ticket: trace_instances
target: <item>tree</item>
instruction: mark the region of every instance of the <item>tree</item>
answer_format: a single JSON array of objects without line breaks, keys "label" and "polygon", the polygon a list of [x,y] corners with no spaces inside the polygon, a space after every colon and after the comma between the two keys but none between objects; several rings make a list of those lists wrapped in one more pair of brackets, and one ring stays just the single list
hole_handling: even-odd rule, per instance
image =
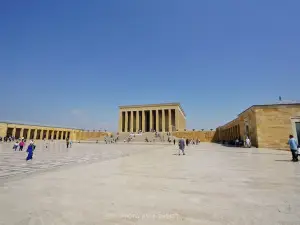
[{"label": "tree", "polygon": [[203,131],[204,131],[204,129],[200,129]]},{"label": "tree", "polygon": [[213,131],[213,129],[209,129],[212,131]]},{"label": "tree", "polygon": [[195,131],[195,129],[192,129],[192,131]]}]

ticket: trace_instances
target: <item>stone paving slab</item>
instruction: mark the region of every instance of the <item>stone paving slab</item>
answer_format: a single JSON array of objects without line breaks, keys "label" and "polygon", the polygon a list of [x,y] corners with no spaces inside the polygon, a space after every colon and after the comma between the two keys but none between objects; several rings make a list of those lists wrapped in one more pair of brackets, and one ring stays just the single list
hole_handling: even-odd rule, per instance
[{"label": "stone paving slab", "polygon": [[[291,225],[300,224],[300,164],[290,162],[291,156],[289,152],[277,151],[266,149],[245,149],[224,147],[216,144],[202,143],[200,145],[187,147],[187,156],[178,156],[176,146],[120,145],[102,145],[82,144],[74,145],[72,150],[64,151],[54,146],[48,150],[37,149],[36,157],[32,162],[24,163],[24,154],[15,153],[9,148],[3,146],[0,152],[1,168],[6,171],[2,173],[13,173],[10,177],[0,178],[0,224],[6,225],[13,224],[19,225],[28,224],[126,224],[206,224],[210,225],[223,224],[273,224],[282,224]],[[14,175],[16,169],[34,171],[30,176],[22,176]],[[2,161],[1,153],[9,154],[9,160]],[[81,159],[85,159],[84,163],[76,163]],[[11,165],[14,171],[8,172]],[[44,164],[45,168],[39,170]]]},{"label": "stone paving slab", "polygon": [[[11,177],[15,175],[24,175],[31,173],[38,172],[47,169],[47,170],[70,165],[76,165],[79,163],[89,163],[93,161],[101,161],[126,156],[130,153],[132,154],[148,148],[154,148],[150,146],[146,146],[141,148],[137,145],[133,145],[124,149],[120,148],[116,148],[116,144],[90,144],[74,143],[72,148],[67,149],[64,142],[38,142],[36,149],[34,152],[33,160],[28,162],[25,160],[27,155],[26,150],[20,151],[14,151],[12,148],[13,143],[0,143],[0,185],[4,178]],[[105,149],[105,151],[101,150]]]}]

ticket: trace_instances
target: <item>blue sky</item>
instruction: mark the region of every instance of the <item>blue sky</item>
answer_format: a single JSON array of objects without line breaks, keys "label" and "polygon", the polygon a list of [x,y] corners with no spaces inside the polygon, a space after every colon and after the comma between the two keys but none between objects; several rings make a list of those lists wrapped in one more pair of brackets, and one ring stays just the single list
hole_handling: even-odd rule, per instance
[{"label": "blue sky", "polygon": [[114,131],[117,127],[118,105],[172,102],[180,102],[187,115],[187,128],[206,129],[215,128],[236,117],[236,115],[251,105],[277,102],[279,95],[288,100],[300,100],[300,42],[299,15],[300,1],[294,0],[189,0],[185,1],[181,0],[111,0],[107,1],[93,0],[84,1],[64,0],[25,0],[1,1],[0,12],[0,91],[1,101],[0,120],[7,120],[94,129],[105,128]]}]

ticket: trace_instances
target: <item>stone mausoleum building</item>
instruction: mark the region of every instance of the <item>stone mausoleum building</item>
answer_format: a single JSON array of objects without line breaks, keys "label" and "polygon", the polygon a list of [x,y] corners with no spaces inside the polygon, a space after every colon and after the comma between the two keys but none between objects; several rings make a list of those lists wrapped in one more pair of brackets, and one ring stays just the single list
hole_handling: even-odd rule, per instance
[{"label": "stone mausoleum building", "polygon": [[178,103],[166,103],[164,104],[159,104],[137,105],[119,106],[119,126],[118,131],[121,132],[139,132],[137,131],[149,132],[154,130],[160,132],[164,132],[181,131],[185,130],[186,126],[186,116],[180,104]]},{"label": "stone mausoleum building", "polygon": [[291,133],[297,139],[299,144],[300,138],[300,103],[294,102],[288,102],[282,101],[275,104],[257,105],[253,105],[238,115],[237,118],[224,125],[217,128],[216,131],[217,140],[224,141],[236,140],[237,138],[244,139],[247,135],[250,139],[253,146],[267,148],[288,149],[287,140],[288,142],[288,137]]}]

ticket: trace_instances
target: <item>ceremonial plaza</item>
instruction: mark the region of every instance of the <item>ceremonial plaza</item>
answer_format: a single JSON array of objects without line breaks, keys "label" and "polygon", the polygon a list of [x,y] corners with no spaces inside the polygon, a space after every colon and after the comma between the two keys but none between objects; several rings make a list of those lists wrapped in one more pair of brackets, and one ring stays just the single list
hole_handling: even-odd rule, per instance
[{"label": "ceremonial plaza", "polygon": [[[119,106],[118,132],[68,128],[53,126],[7,122],[0,122],[0,136],[30,139],[34,139],[35,147],[32,160],[26,161],[27,143],[23,151],[12,149],[14,142],[0,142],[0,225],[105,224],[139,224],[144,225],[161,224],[184,225],[189,224],[222,225],[226,224],[241,225],[263,224],[268,225],[280,224],[295,225],[300,222],[300,166],[299,162],[292,162],[287,143],[288,137],[292,133],[299,141],[300,123],[300,103],[281,103],[276,104],[251,106],[231,121],[212,130],[188,130],[186,126],[187,115],[179,103]],[[229,144],[231,140],[238,138],[242,140],[247,136],[252,140],[252,148],[235,147]],[[179,154],[178,143],[179,138],[194,140],[199,139],[201,143],[185,145],[185,155]],[[115,142],[102,141],[111,136],[120,138]],[[66,139],[73,140],[72,146],[66,146]],[[132,137],[131,141],[124,141],[128,136]]]},{"label": "ceremonial plaza", "polygon": [[[263,148],[288,149],[287,141],[288,135],[292,134],[298,140],[300,140],[300,103],[294,102],[282,102],[274,104],[258,105],[254,105],[241,112],[238,117],[227,123],[218,127],[213,131],[188,130],[186,127],[186,115],[180,103],[173,103],[138,105],[119,106],[118,132],[122,137],[126,137],[130,133],[148,133],[159,132],[163,134],[167,133],[171,133],[174,138],[197,139],[203,142],[224,142],[235,141],[236,139],[243,140],[247,137],[249,137],[253,146]],[[101,131],[89,131],[78,128],[67,128],[39,125],[4,122],[0,122],[0,137],[12,137],[39,140],[45,139],[50,140],[64,140],[68,138],[75,141],[88,140],[102,140],[105,136],[113,134],[112,130],[105,132]]]}]

